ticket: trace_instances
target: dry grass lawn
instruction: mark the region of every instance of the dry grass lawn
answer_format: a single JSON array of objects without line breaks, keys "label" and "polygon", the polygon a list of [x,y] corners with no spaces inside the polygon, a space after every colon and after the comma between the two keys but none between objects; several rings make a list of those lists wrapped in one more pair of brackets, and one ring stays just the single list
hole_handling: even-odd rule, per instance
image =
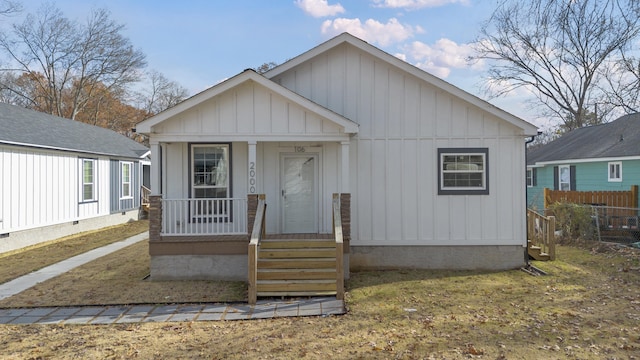
[{"label": "dry grass lawn", "polygon": [[147,220],[142,220],[73,235],[25,248],[0,254],[0,284],[66,259],[105,245],[119,241],[148,230],[149,224]]},{"label": "dry grass lawn", "polygon": [[[209,359],[467,359],[640,359],[640,254],[636,251],[598,246],[588,247],[560,246],[557,261],[534,263],[550,275],[534,277],[518,270],[499,272],[387,271],[354,273],[348,284],[347,303],[350,312],[345,316],[239,321],[131,324],[123,325],[0,325],[0,359],[87,358],[130,359],[202,358]],[[229,301],[244,297],[244,284],[211,282],[157,283],[142,280],[148,260],[145,256],[145,243],[140,243],[2,302],[0,306],[45,305],[41,297],[62,304],[113,302]]]}]

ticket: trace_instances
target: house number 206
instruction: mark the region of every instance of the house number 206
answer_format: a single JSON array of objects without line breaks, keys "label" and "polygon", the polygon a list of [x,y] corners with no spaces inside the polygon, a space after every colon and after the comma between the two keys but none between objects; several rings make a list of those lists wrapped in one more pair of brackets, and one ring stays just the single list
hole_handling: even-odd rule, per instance
[{"label": "house number 206", "polygon": [[249,193],[251,194],[255,194],[256,192],[256,169],[255,162],[249,162]]}]

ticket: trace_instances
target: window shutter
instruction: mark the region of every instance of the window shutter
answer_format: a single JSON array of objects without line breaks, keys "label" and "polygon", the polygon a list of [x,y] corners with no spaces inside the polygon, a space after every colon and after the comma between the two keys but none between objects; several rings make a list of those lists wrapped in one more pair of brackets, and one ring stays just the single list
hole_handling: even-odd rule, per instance
[{"label": "window shutter", "polygon": [[537,186],[537,168],[532,168],[532,186]]},{"label": "window shutter", "polygon": [[559,170],[558,166],[554,166],[553,171],[554,190],[559,190]]},{"label": "window shutter", "polygon": [[570,189],[571,191],[575,191],[576,189],[576,167],[574,166],[570,166]]}]

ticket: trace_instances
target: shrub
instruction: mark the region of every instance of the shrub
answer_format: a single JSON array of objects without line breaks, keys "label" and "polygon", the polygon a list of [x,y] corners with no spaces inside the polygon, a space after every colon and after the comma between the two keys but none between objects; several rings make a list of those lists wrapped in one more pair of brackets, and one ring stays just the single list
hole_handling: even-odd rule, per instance
[{"label": "shrub", "polygon": [[567,202],[556,202],[549,207],[549,210],[553,213],[556,218],[556,229],[561,231],[561,237],[566,240],[593,239],[596,228],[592,220],[592,210],[591,206],[571,203]]}]

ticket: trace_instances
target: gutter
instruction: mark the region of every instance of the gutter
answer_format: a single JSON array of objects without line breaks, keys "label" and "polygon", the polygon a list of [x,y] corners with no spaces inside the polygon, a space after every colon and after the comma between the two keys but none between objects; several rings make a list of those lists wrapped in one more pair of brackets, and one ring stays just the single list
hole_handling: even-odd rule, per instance
[{"label": "gutter", "polygon": [[[525,240],[527,240],[525,244],[524,251],[524,257],[526,268],[530,268],[531,266],[528,253],[528,232],[527,225],[525,227]],[[527,163],[528,163],[527,158],[528,154],[527,149],[527,145],[534,141],[536,137],[543,133],[539,130],[537,134],[532,136],[525,143],[525,171],[526,173]],[[528,197],[528,188],[525,183],[525,225],[528,224],[526,217],[527,211],[526,200]]]}]

